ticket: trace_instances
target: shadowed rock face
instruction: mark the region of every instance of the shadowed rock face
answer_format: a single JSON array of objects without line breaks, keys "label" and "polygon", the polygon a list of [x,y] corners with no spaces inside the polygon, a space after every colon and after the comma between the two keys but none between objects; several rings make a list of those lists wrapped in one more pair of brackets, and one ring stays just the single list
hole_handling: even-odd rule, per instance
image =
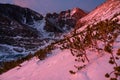
[{"label": "shadowed rock face", "polygon": [[1,14],[11,19],[23,24],[33,24],[34,21],[41,20],[43,19],[43,17],[40,13],[39,15],[38,13],[27,8],[23,8],[15,5],[7,4],[0,4],[0,14]]},{"label": "shadowed rock face", "polygon": [[26,49],[30,49],[40,46],[42,41],[40,41],[40,33],[37,31],[38,30],[29,25],[35,24],[34,23],[35,21],[42,20],[43,18],[43,16],[27,8],[23,8],[15,5],[5,4],[0,4],[0,44],[3,44],[17,47],[21,47]]},{"label": "shadowed rock face", "polygon": [[14,37],[18,36],[25,37],[38,37],[39,33],[38,35],[38,31],[30,26],[28,25],[33,24],[34,24],[35,21],[42,20],[43,18],[43,16],[27,8],[23,8],[15,5],[5,4],[0,4],[0,36],[5,36]]},{"label": "shadowed rock face", "polygon": [[22,25],[18,23],[18,22],[8,18],[9,17],[6,17],[0,14],[0,36],[5,36],[14,37],[18,36],[25,37],[38,37],[38,33],[36,29],[33,28],[23,24]]},{"label": "shadowed rock face", "polygon": [[[39,32],[35,27],[34,29],[31,25],[35,24],[33,23],[41,20],[43,20],[43,16],[40,14],[27,8],[23,8],[19,6],[8,4],[0,4],[0,44],[4,44],[15,45],[20,46],[22,43],[31,42],[25,39],[29,39],[34,41],[32,42],[36,42],[36,40],[34,39],[32,38],[41,38],[40,37],[41,33],[39,33]],[[44,31],[45,29],[48,33],[50,32],[54,32],[55,34],[59,33],[63,33],[67,31],[68,31],[75,26],[76,22],[78,17],[76,17],[76,13],[78,15],[79,13],[80,19],[85,13],[83,11],[78,8],[76,8],[76,12],[75,10],[74,14],[72,13],[74,9],[72,10],[62,11],[59,13],[52,13],[54,14],[48,13],[45,17],[45,19],[46,23],[44,27]],[[18,40],[19,36],[20,37],[24,38],[23,42],[20,40]],[[18,37],[18,38],[14,38],[14,37]]]},{"label": "shadowed rock face", "polygon": [[86,14],[84,11],[78,8],[76,8],[72,10],[61,11],[60,13],[51,13],[53,14],[49,13],[47,14],[45,18],[46,20],[46,24],[44,28],[46,31],[51,32],[64,32],[68,30],[69,30],[74,27],[78,19],[79,19],[85,16]]},{"label": "shadowed rock face", "polygon": [[[35,29],[31,27],[24,24],[19,24],[18,22],[8,18],[9,17],[6,17],[2,15],[0,15],[0,44],[11,45],[11,46],[20,47],[27,49],[30,49],[35,48],[39,46],[40,46],[42,41],[40,41],[40,36],[39,32]],[[38,44],[35,44],[36,43]]]},{"label": "shadowed rock face", "polygon": [[[51,37],[60,33],[63,33],[70,30],[72,28],[73,28],[76,22],[76,16],[75,18],[72,14],[71,16],[71,10],[63,11],[58,14],[59,13],[52,13],[54,14],[49,13],[44,17],[40,14],[27,8],[23,8],[19,6],[8,4],[0,4],[0,61],[4,60],[6,57],[9,58],[15,58],[13,57],[16,53],[19,54],[37,50],[39,48],[37,47],[43,46],[51,40],[52,40],[53,37]],[[39,30],[43,28],[44,28],[44,30]],[[47,39],[46,35],[47,33],[48,37]],[[44,25],[41,26],[42,22]],[[52,31],[53,33],[52,35],[51,33]],[[45,38],[44,36],[45,34]],[[47,23],[44,23],[45,22]],[[44,31],[45,30],[45,33]],[[50,33],[50,36],[49,34]],[[49,38],[50,37],[52,38]],[[4,54],[6,55],[3,55]]]}]

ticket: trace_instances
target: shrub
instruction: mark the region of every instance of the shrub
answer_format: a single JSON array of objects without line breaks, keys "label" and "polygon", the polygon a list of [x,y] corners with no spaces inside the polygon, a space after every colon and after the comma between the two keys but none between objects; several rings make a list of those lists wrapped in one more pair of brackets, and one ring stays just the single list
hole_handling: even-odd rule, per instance
[{"label": "shrub", "polygon": [[[117,64],[116,60],[119,60],[119,57],[116,56],[113,54],[113,45],[115,41],[120,34],[120,24],[117,23],[118,20],[111,20],[113,19],[109,20],[102,21],[94,25],[88,25],[87,28],[80,32],[75,29],[75,31],[70,35],[72,36],[67,36],[62,42],[63,46],[62,44],[62,49],[70,49],[72,55],[76,57],[75,61],[81,62],[85,63],[86,61],[89,62],[89,59],[87,55],[87,51],[85,50],[92,49],[90,48],[95,49],[98,51],[99,54],[99,50],[102,50],[110,54],[111,56],[110,60],[109,61],[110,64],[114,65],[114,71],[113,71],[109,74],[110,73],[105,74],[105,77],[110,78],[110,80],[117,80],[120,75],[119,69],[119,65]],[[104,45],[103,49],[98,46],[99,45],[98,41],[104,43]],[[119,56],[120,54],[120,49],[118,49],[118,52],[116,54]],[[113,72],[115,77],[113,78],[112,79],[111,74],[113,74]],[[79,66],[81,67],[84,65]]]}]

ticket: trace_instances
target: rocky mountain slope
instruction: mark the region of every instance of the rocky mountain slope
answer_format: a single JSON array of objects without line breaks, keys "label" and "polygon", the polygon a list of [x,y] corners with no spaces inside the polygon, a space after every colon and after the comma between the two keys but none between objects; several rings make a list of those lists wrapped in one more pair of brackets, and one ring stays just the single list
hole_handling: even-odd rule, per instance
[{"label": "rocky mountain slope", "polygon": [[22,8],[18,6],[7,4],[0,4],[0,18],[1,16],[0,21],[0,57],[1,61],[2,59],[4,60],[7,56],[9,61],[9,56],[10,56],[14,59],[13,57],[19,55],[19,54],[14,55],[16,54],[14,53],[21,53],[20,57],[21,56],[23,55],[21,54],[29,49],[33,49],[37,46],[41,44],[39,42],[40,35],[38,31],[36,31],[38,30],[28,25],[33,24],[34,24],[35,21],[42,20],[43,18],[43,16],[31,10],[26,8]]},{"label": "rocky mountain slope", "polygon": [[62,11],[59,13],[50,13],[46,14],[45,18],[46,22],[46,24],[44,28],[46,31],[51,32],[58,32],[56,33],[60,32],[64,32],[68,31],[75,26],[76,23],[78,19],[79,19],[85,16],[86,15],[88,14],[86,13],[82,10],[78,8],[75,8],[71,10]]},{"label": "rocky mountain slope", "polygon": [[[47,59],[42,61],[35,57],[33,58],[29,61],[27,61],[21,64],[15,68],[1,75],[0,74],[0,79],[5,80],[51,80],[49,79],[54,80],[120,80],[120,76],[117,75],[117,79],[115,78],[116,72],[120,72],[120,56],[118,55],[120,48],[120,23],[120,1],[118,0],[107,0],[107,1],[100,6],[99,6],[93,11],[89,14],[83,18],[79,20],[77,25],[75,26],[81,30],[74,33],[77,35],[73,35],[72,34],[73,39],[72,40],[74,41],[69,41],[71,40],[71,36],[70,38],[67,34],[69,45],[73,47],[73,49],[79,49],[79,55],[76,56],[77,53],[73,54],[71,54],[69,49],[65,50],[61,50],[57,49],[53,51],[52,50],[53,55],[50,55]],[[86,55],[81,55],[82,51],[86,53],[87,57],[89,58],[89,62],[86,62],[86,58],[83,57]],[[86,25],[88,25],[90,24],[92,25],[87,27]],[[80,31],[83,32],[83,35],[82,33],[80,34]],[[84,41],[82,42],[80,41],[84,39]],[[117,64],[117,68],[116,70],[116,65],[114,64]],[[98,51],[97,50],[97,49],[101,51],[100,52]],[[107,74],[105,78],[105,75],[107,73],[109,74]],[[78,32],[79,34],[80,35],[76,34]],[[81,66],[81,65],[85,65],[86,66]],[[23,73],[26,72],[27,72],[27,74]],[[111,79],[108,77],[112,77]],[[81,23],[86,22],[83,24]],[[68,44],[67,47],[65,48],[68,48]],[[76,42],[76,43],[73,42],[77,41]],[[112,60],[115,59],[115,61]],[[107,19],[109,20],[104,20]],[[91,44],[94,43],[96,44]],[[112,53],[112,58],[111,56]],[[72,70],[74,71],[69,71]],[[13,75],[10,74],[12,73]],[[81,53],[80,51],[81,49]],[[75,57],[75,61],[74,59]]]},{"label": "rocky mountain slope", "polygon": [[[30,9],[21,7],[19,6],[8,4],[0,4],[0,40],[0,61],[12,60],[28,54],[39,49],[39,48],[43,48],[43,46],[48,45],[46,44],[52,41],[50,40],[54,41],[57,37],[59,34],[59,38],[57,39],[60,39],[60,35],[67,32],[68,31],[72,28],[73,28],[76,23],[76,18],[70,15],[71,13],[71,11],[64,11],[60,13],[47,14],[45,17],[38,13]],[[80,18],[86,14],[81,10],[82,11],[81,16]]]},{"label": "rocky mountain slope", "polygon": [[120,12],[120,7],[119,3],[120,5],[120,0],[106,0],[106,2],[105,2],[101,5],[97,7],[86,16],[81,19],[77,22],[76,27],[81,27],[86,24],[94,24],[92,23],[96,24],[98,22],[102,21],[106,19],[111,19],[115,14],[119,14]]}]

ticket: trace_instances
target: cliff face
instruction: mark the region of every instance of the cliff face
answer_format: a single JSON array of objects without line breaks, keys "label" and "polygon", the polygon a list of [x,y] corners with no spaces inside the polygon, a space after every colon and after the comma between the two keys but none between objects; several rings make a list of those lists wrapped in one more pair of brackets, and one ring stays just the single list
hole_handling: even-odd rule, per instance
[{"label": "cliff face", "polygon": [[20,23],[23,24],[33,24],[34,21],[41,20],[43,19],[43,16],[40,14],[39,14],[36,12],[27,8],[23,8],[19,6],[7,4],[0,4],[0,14],[5,16]]},{"label": "cliff face", "polygon": [[59,13],[48,13],[45,18],[46,20],[46,24],[44,29],[49,32],[64,32],[68,31],[75,26],[76,23],[78,19],[79,19],[85,16],[87,13],[86,13],[82,10],[79,8],[74,8],[74,9],[63,11],[62,11]]},{"label": "cliff face", "polygon": [[8,4],[0,4],[0,61],[5,60],[6,62],[7,58],[9,60],[16,59],[16,58],[24,55],[25,53],[25,55],[31,52],[31,51],[35,51],[38,47],[39,45],[40,47],[43,43],[42,36],[40,32],[35,28],[33,26],[37,21],[41,21],[43,20],[43,16],[40,14],[34,11],[27,8],[23,8],[19,6]]}]

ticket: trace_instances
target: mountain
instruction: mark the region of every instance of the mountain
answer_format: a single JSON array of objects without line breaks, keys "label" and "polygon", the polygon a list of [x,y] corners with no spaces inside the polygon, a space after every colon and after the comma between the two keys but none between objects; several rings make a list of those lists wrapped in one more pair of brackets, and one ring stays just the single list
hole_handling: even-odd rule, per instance
[{"label": "mountain", "polygon": [[40,35],[39,31],[31,26],[29,26],[35,23],[33,22],[40,21],[44,18],[43,17],[40,13],[39,15],[38,13],[27,8],[23,8],[15,5],[7,4],[0,4],[0,18],[1,16],[0,21],[0,61],[2,60],[6,60],[8,57],[8,61],[10,59],[14,59],[15,57],[13,56],[23,56],[23,53],[27,52],[28,53],[37,46],[41,45],[41,44],[37,42],[42,42],[38,40],[40,40],[41,33]]},{"label": "mountain", "polygon": [[91,24],[96,23],[100,21],[104,21],[103,20],[112,18],[115,14],[119,14],[120,12],[120,7],[119,3],[120,5],[120,0],[106,0],[106,2],[105,2],[101,5],[97,7],[86,16],[81,19],[77,22],[76,27],[80,27],[84,25],[85,24]]},{"label": "mountain", "polygon": [[43,16],[34,11],[31,10],[27,8],[23,8],[19,6],[12,5],[8,4],[0,4],[0,14],[8,17],[11,18],[11,19],[16,21],[22,24],[31,24],[35,21],[42,20],[43,18]]},{"label": "mountain", "polygon": [[71,10],[62,11],[59,13],[47,13],[45,17],[46,23],[45,27],[44,28],[46,31],[51,32],[64,32],[68,31],[75,26],[76,23],[78,19],[79,19],[85,16],[86,15],[88,14],[86,13],[82,10],[79,8],[75,8]]},{"label": "mountain", "polygon": [[[119,71],[120,73],[120,56],[119,58],[120,52],[120,22],[119,24],[120,18],[120,1],[118,0],[107,0],[106,2],[99,6],[97,8],[81,19],[79,19],[76,25],[76,27],[81,31],[74,31],[75,35],[72,35],[72,38],[67,35],[66,34],[67,38],[66,38],[61,41],[66,40],[68,44],[63,45],[67,48],[71,47],[70,48],[70,49],[64,50],[60,50],[58,47],[62,45],[56,43],[57,49],[53,50],[51,55],[46,55],[48,56],[45,60],[41,61],[38,57],[34,57],[28,61],[26,61],[15,68],[7,72],[0,75],[0,79],[3,80],[52,80],[120,80]],[[70,52],[71,48],[74,50],[77,48],[79,51],[73,51],[73,53]],[[90,61],[86,62],[86,55],[87,55]],[[85,55],[81,55],[82,51],[86,54]],[[91,24],[91,26],[85,26],[88,25]],[[85,39],[82,43],[81,39],[82,40]],[[80,35],[76,34],[78,32]],[[74,52],[78,52],[74,54],[73,55]],[[54,18],[53,16],[52,14],[52,18]],[[56,15],[55,18],[56,20]],[[109,20],[104,20],[107,19]],[[94,43],[96,44],[91,44]],[[118,79],[115,78],[117,77]]]},{"label": "mountain", "polygon": [[71,11],[71,16],[75,18],[76,20],[77,21],[83,17],[87,15],[87,13],[86,13],[82,10],[79,8],[73,8]]},{"label": "mountain", "polygon": [[[75,18],[74,18],[70,15],[69,11],[63,11],[59,13],[52,13],[54,14],[49,13],[45,16],[41,15],[41,14],[34,11],[30,9],[21,7],[16,5],[8,4],[0,4],[0,41],[0,62],[5,61],[13,60],[19,58],[21,58],[21,56],[25,56],[29,54],[29,53],[33,53],[40,48],[42,48],[50,43],[56,41],[54,40],[58,40],[61,38],[60,36],[65,33],[68,32],[75,26],[76,22]],[[81,17],[83,16],[81,13]]]}]

